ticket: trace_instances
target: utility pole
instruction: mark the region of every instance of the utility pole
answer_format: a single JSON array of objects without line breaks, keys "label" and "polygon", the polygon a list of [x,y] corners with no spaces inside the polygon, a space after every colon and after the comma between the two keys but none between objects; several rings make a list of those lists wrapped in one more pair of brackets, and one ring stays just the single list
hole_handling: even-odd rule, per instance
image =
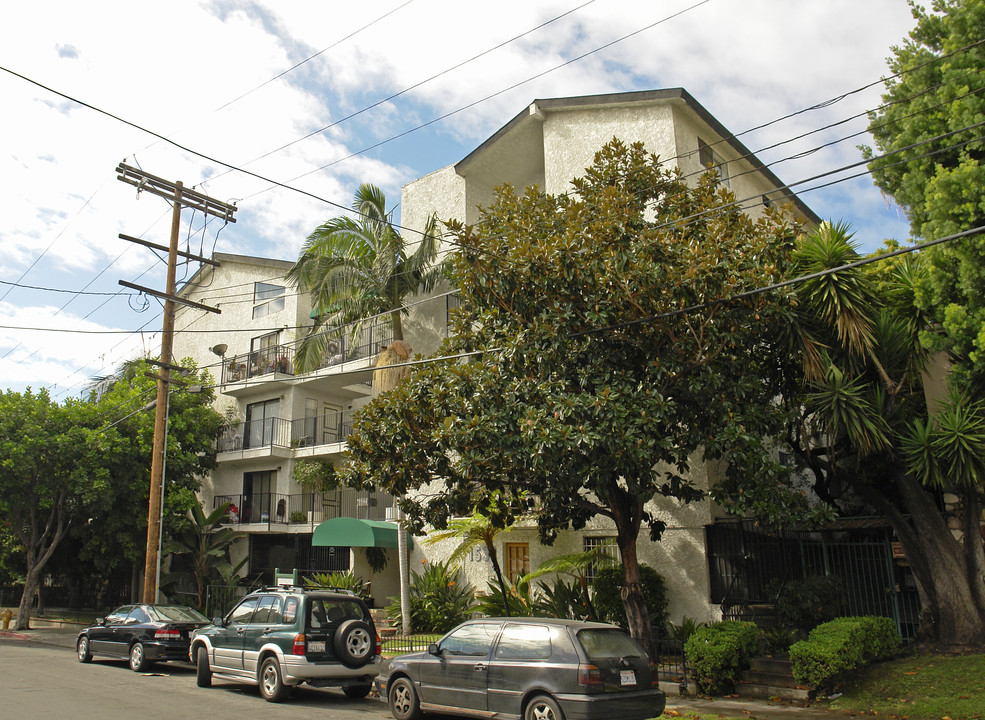
[{"label": "utility pole", "polygon": [[174,368],[172,360],[175,302],[216,313],[221,310],[177,297],[175,284],[177,257],[181,256],[218,267],[218,262],[177,250],[182,207],[189,207],[223,219],[227,222],[234,222],[235,205],[222,203],[192,189],[186,189],[180,181],[173,183],[121,163],[116,169],[119,180],[137,187],[138,192],[146,191],[169,200],[173,207],[170,243],[167,248],[121,234],[123,239],[168,252],[166,289],[163,293],[122,281],[119,284],[165,299],[161,352],[159,363],[160,372],[154,376],[158,381],[151,469],[143,595],[143,603],[154,604],[158,601],[159,587],[160,553],[167,418],[169,407],[170,372]]}]

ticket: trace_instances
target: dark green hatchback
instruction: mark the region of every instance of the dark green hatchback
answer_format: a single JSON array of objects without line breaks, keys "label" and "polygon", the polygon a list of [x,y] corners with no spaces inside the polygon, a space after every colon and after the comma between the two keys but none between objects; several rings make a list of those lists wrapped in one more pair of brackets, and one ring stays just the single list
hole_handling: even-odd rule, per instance
[{"label": "dark green hatchback", "polygon": [[367,606],[357,595],[344,591],[311,590],[298,587],[266,588],[249,594],[223,618],[216,618],[213,623],[198,630],[192,638],[189,651],[191,661],[196,664],[198,686],[210,688],[213,678],[256,684],[265,700],[276,702],[285,700],[294,686],[304,683],[317,687],[340,686],[348,697],[361,698],[368,694],[381,663],[379,638]]}]

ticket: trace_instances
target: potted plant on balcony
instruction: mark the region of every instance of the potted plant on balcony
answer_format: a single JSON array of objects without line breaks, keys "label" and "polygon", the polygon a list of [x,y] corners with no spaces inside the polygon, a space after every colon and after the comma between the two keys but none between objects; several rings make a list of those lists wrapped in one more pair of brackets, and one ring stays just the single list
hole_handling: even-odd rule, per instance
[{"label": "potted plant on balcony", "polygon": [[287,356],[282,355],[278,355],[275,361],[275,368],[276,372],[284,374],[288,374],[288,369],[289,365]]}]

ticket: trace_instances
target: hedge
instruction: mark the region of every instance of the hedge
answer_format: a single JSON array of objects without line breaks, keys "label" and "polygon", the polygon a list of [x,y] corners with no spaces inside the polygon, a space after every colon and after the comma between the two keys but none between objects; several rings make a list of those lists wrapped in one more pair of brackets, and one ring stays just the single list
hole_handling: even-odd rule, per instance
[{"label": "hedge", "polygon": [[810,632],[807,640],[794,643],[789,650],[795,680],[802,685],[817,687],[829,686],[853,670],[869,662],[890,657],[899,647],[899,639],[895,625],[889,617],[842,617],[820,625]]},{"label": "hedge", "polygon": [[758,651],[760,632],[756,625],[748,622],[723,621],[696,629],[685,643],[685,654],[690,672],[703,692],[713,695],[728,694],[734,690],[735,681]]}]

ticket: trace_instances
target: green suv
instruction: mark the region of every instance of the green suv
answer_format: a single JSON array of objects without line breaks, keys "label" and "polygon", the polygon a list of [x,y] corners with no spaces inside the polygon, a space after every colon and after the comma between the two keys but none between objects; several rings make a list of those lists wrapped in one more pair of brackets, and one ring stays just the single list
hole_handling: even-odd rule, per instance
[{"label": "green suv", "polygon": [[294,686],[304,682],[316,687],[340,686],[349,698],[363,698],[369,693],[381,663],[379,639],[367,605],[355,594],[342,590],[314,590],[297,587],[276,587],[255,591],[246,596],[227,615],[196,631],[191,639],[189,655],[197,670],[197,685],[210,688],[213,678],[257,684],[263,698],[273,703],[286,699]]}]

